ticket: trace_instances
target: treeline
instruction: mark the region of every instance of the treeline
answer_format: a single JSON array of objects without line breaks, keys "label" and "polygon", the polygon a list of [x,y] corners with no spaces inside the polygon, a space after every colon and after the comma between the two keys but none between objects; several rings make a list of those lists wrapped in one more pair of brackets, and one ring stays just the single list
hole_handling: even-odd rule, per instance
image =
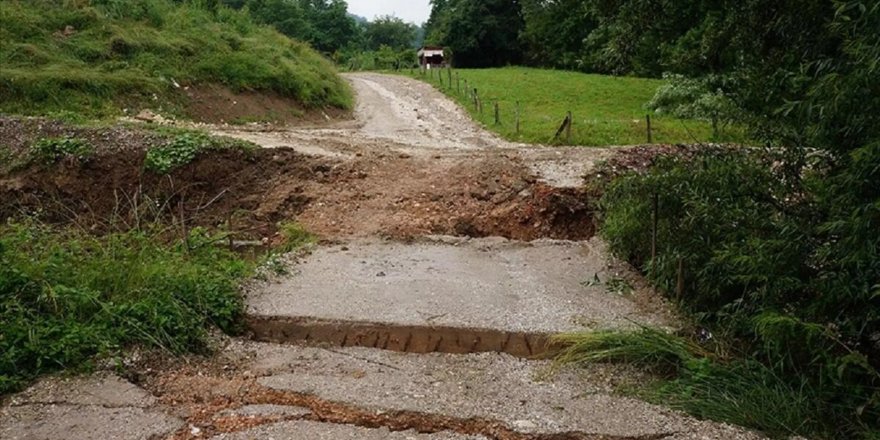
[{"label": "treeline", "polygon": [[352,54],[365,51],[375,51],[386,48],[396,51],[416,48],[421,42],[420,37],[423,35],[419,27],[392,16],[379,17],[371,21],[349,14],[344,0],[214,0],[219,4],[236,9],[247,9],[254,19],[262,23],[271,25],[287,36],[311,44],[313,48],[337,59],[350,57]]},{"label": "treeline", "polygon": [[456,65],[463,67],[494,66],[519,63],[592,72],[657,76],[664,72],[699,73],[724,71],[753,58],[797,57],[823,50],[834,43],[820,38],[827,35],[824,26],[835,13],[835,2],[815,0],[718,0],[698,2],[679,2],[654,0],[431,0],[432,12],[426,27],[428,43],[449,46],[455,55]]}]

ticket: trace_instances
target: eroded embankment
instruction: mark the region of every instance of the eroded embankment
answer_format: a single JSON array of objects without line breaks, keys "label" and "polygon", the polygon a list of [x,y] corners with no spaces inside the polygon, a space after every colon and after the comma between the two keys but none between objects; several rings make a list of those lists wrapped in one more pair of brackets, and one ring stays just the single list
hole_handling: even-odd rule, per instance
[{"label": "eroded embankment", "polygon": [[[0,163],[0,217],[6,219],[28,214],[53,224],[69,224],[96,231],[139,228],[155,222],[185,230],[198,226],[226,229],[236,238],[272,240],[280,222],[299,221],[308,229],[326,239],[379,235],[395,238],[409,238],[427,234],[471,236],[497,236],[525,240],[540,238],[585,239],[593,235],[592,211],[582,190],[570,188],[554,188],[537,181],[522,163],[502,155],[482,155],[473,157],[423,158],[369,151],[349,160],[307,156],[286,148],[206,150],[189,163],[164,176],[145,169],[144,160],[147,149],[163,142],[163,137],[148,131],[122,127],[97,129],[73,128],[53,121],[0,119],[0,134],[8,134],[5,142],[7,167]],[[84,161],[65,157],[54,163],[35,160],[25,163],[32,145],[42,138],[63,136],[81,138],[95,147],[95,155]]]}]

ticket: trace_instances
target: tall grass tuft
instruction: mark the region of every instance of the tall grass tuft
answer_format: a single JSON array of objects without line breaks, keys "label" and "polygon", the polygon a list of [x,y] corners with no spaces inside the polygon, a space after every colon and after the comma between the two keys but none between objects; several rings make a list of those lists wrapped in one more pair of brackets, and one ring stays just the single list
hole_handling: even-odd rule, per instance
[{"label": "tall grass tuft", "polygon": [[639,396],[655,403],[667,405],[702,418],[726,422],[760,430],[774,438],[786,438],[797,435],[831,439],[842,433],[852,434],[854,438],[868,438],[869,432],[855,427],[845,428],[838,425],[847,408],[835,407],[826,400],[822,390],[816,388],[807,381],[784,376],[772,368],[752,360],[725,360],[694,341],[654,329],[645,328],[635,331],[608,331],[557,335],[553,341],[561,350],[556,359],[557,364],[580,364],[600,362],[620,362],[629,363],[661,375],[656,382],[634,392]]}]

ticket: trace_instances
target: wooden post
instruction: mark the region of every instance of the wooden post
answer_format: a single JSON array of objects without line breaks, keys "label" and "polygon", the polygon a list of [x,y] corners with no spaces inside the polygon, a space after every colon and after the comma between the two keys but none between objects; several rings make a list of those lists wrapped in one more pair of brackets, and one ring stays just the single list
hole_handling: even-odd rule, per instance
[{"label": "wooden post", "polygon": [[553,140],[557,140],[561,136],[564,131],[570,133],[571,119],[571,112],[568,112],[565,118],[553,137]]},{"label": "wooden post", "polygon": [[656,262],[657,252],[658,206],[658,201],[659,197],[656,191],[653,195],[652,206],[652,227],[651,250],[651,275],[656,277]]},{"label": "wooden post", "polygon": [[652,143],[652,129],[651,118],[650,114],[646,114],[647,130],[647,143],[650,144]]},{"label": "wooden post", "polygon": [[571,111],[567,112],[567,117],[568,123],[566,129],[566,142],[570,144],[571,143],[572,125],[573,121],[572,116],[572,115]]},{"label": "wooden post", "polygon": [[458,94],[462,93],[461,92],[461,85],[459,75],[457,71],[455,75],[456,79],[456,89]]},{"label": "wooden post", "polygon": [[473,99],[475,107],[475,111],[479,111],[479,103],[478,92],[476,88],[474,88],[473,91]]},{"label": "wooden post", "polygon": [[516,101],[515,112],[515,126],[516,134],[520,134],[520,105],[519,101]]},{"label": "wooden post", "polygon": [[676,290],[677,299],[681,300],[683,296],[684,290],[684,273],[683,258],[679,257],[678,264]]},{"label": "wooden post", "polygon": [[452,75],[451,66],[447,66],[447,70],[448,88],[451,89],[452,83]]},{"label": "wooden post", "polygon": [[499,125],[501,124],[500,117],[500,112],[499,105],[498,101],[494,101],[494,113],[495,125]]}]

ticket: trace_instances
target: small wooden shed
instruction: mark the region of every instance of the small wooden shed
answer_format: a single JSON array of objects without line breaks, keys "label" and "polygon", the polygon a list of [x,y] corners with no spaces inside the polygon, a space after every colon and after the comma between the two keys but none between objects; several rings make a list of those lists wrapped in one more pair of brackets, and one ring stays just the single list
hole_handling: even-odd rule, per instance
[{"label": "small wooden shed", "polygon": [[422,68],[429,68],[444,67],[446,66],[446,62],[443,48],[435,46],[426,46],[418,51],[419,62]]}]

